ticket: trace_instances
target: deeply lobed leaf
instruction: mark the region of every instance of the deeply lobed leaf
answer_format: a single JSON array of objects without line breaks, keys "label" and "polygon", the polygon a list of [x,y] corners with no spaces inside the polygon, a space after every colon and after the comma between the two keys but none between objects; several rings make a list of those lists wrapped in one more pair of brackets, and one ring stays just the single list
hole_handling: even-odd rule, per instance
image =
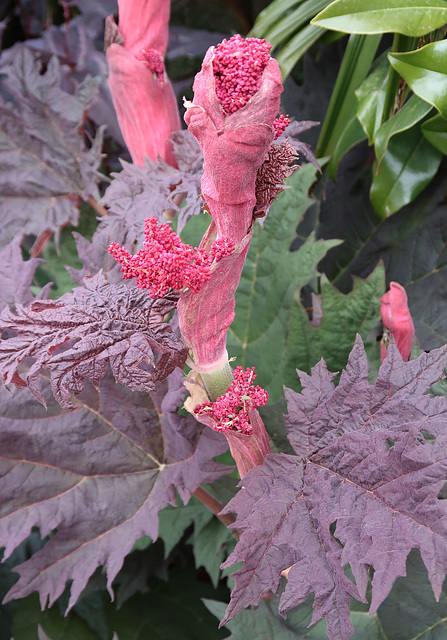
[{"label": "deeply lobed leaf", "polygon": [[77,198],[87,199],[92,195],[97,195],[98,169],[102,157],[101,152],[103,129],[99,130],[89,150],[84,143],[82,128],[85,115],[94,98],[98,84],[98,79],[87,78],[78,88],[76,95],[71,95],[60,88],[61,70],[57,57],[53,57],[47,67],[45,73],[41,74],[41,64],[25,46],[20,50],[10,66],[1,68],[7,77],[3,84],[8,99],[0,98],[0,160],[2,167],[0,182],[1,243],[3,247],[19,234],[28,233],[37,235],[46,229],[57,233],[60,227],[68,222],[76,223],[78,218]]},{"label": "deeply lobed leaf", "polygon": [[[101,274],[84,278],[84,286],[76,288],[56,301],[35,301],[28,309],[18,304],[16,314],[6,308],[0,316],[0,327],[15,331],[19,335],[0,342],[0,374],[5,384],[13,383],[18,387],[28,386],[35,397],[46,404],[38,385],[40,369],[44,368],[50,372],[52,389],[56,400],[67,410],[73,409],[71,394],[78,395],[84,388],[84,380],[89,380],[97,385],[104,376],[109,364],[116,381],[126,385],[131,389],[141,391],[155,390],[155,381],[164,379],[177,367],[183,367],[188,350],[163,319],[176,306],[178,294],[167,295],[162,299],[151,299],[146,292],[136,287],[109,284]],[[36,359],[24,377],[20,376],[19,365],[27,356]],[[67,341],[72,341],[63,349],[57,349]]]},{"label": "deeply lobed leaf", "polygon": [[[405,562],[412,547],[420,550],[434,593],[438,598],[447,570],[447,512],[445,502],[437,499],[444,484],[447,471],[447,402],[445,398],[432,398],[425,393],[432,383],[442,378],[447,362],[447,346],[423,355],[414,361],[404,362],[393,343],[374,385],[367,383],[368,366],[362,342],[359,337],[337,388],[323,361],[313,369],[312,376],[301,375],[303,394],[288,391],[289,414],[286,422],[290,441],[298,456],[276,454],[267,457],[263,466],[256,468],[244,478],[242,489],[224,510],[238,513],[235,525],[241,539],[223,567],[244,560],[244,566],[234,574],[235,586],[223,625],[249,604],[256,604],[263,590],[278,591],[282,572],[287,570],[288,583],[279,603],[281,613],[303,602],[310,594],[315,593],[313,622],[327,616],[329,640],[347,640],[352,632],[349,616],[349,597],[365,600],[369,566],[374,568],[370,613],[374,613],[389,593],[396,578],[405,575]],[[344,568],[349,563],[356,585],[345,576]]]}]

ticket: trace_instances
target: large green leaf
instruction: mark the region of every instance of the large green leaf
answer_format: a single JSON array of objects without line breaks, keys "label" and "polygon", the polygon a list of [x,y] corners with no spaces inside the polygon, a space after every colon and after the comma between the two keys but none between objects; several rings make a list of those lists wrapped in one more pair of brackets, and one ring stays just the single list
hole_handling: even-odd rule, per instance
[{"label": "large green leaf", "polygon": [[255,37],[264,38],[269,29],[293,10],[297,6],[301,4],[303,0],[274,0],[264,9],[260,13],[256,19],[255,23],[249,35]]},{"label": "large green leaf", "polygon": [[[258,607],[244,610],[237,617],[226,624],[225,628],[232,632],[227,640],[304,640],[311,637],[315,640],[325,640],[326,636],[323,625],[318,624],[319,631],[314,628],[316,635],[310,634],[308,629],[312,616],[312,607],[306,603],[296,608],[286,621],[279,616],[276,609],[278,598],[274,597],[268,602],[261,601]],[[207,600],[203,602],[208,610],[220,620],[224,615],[227,605],[216,601]]]},{"label": "large green leaf", "polygon": [[430,143],[444,154],[447,155],[447,120],[439,115],[436,116],[424,122],[421,128],[423,134]]},{"label": "large green leaf", "polygon": [[410,36],[421,36],[443,26],[447,21],[447,4],[441,0],[370,0],[363,2],[356,0],[336,0],[310,22],[324,28],[347,33],[366,34],[376,34],[390,32],[395,32]]},{"label": "large green leaf", "polygon": [[381,126],[382,116],[385,99],[385,92],[389,67],[389,63],[386,56],[382,56],[374,69],[366,78],[355,92],[358,102],[357,111],[356,115],[364,130],[368,138],[369,145],[373,143],[377,129]]},{"label": "large green leaf", "polygon": [[432,107],[425,101],[414,95],[404,105],[393,117],[388,120],[377,130],[374,142],[376,151],[376,159],[379,164],[382,161],[389,144],[390,139],[395,135],[409,129],[428,115]]},{"label": "large green leaf", "polygon": [[[309,600],[291,611],[285,621],[277,612],[277,606],[278,598],[274,596],[268,601],[261,601],[258,607],[244,610],[234,619],[224,626],[232,633],[227,640],[327,640],[326,623],[323,619],[309,629],[309,625],[312,617],[312,609]],[[383,631],[377,614],[370,616],[365,612],[353,611],[350,616],[354,631],[349,640],[394,640],[393,636],[386,636]],[[219,620],[225,614],[226,604],[205,599],[204,604]]]},{"label": "large green leaf", "polygon": [[396,581],[390,594],[378,610],[378,616],[384,631],[391,640],[444,640],[447,636],[447,593],[445,584],[438,603],[436,601],[427,576],[427,570],[418,552],[413,550],[407,560],[407,574],[405,578],[400,578]]},{"label": "large green leaf", "polygon": [[311,326],[307,314],[301,302],[299,292],[295,295],[288,328],[287,356],[283,379],[286,386],[297,389],[296,368],[308,372],[322,357],[326,361],[328,369],[335,372],[344,368],[358,332],[365,342],[370,332],[380,322],[380,298],[385,291],[384,266],[380,264],[366,280],[355,279],[353,291],[346,295],[339,291],[323,276],[321,280],[321,294],[322,316],[320,326]]},{"label": "large green leaf", "polygon": [[387,150],[383,157],[379,167],[375,166],[373,172],[373,178],[370,195],[375,211],[382,217],[386,217],[394,213],[413,200],[427,185],[432,179],[438,170],[442,157],[442,153],[431,145],[424,137],[419,127],[414,127],[392,137],[388,144]]},{"label": "large green leaf", "polygon": [[402,53],[389,53],[388,57],[392,66],[404,79],[415,93],[427,102],[436,107],[443,116],[447,119],[447,39],[426,45],[419,50]]},{"label": "large green leaf", "polygon": [[282,393],[282,381],[279,375],[285,355],[284,333],[287,325],[291,301],[296,288],[307,284],[317,273],[317,265],[329,249],[337,245],[337,241],[316,241],[313,234],[306,241],[298,251],[290,252],[290,246],[296,236],[296,229],[301,218],[313,201],[306,195],[315,178],[315,166],[307,164],[287,181],[291,188],[282,193],[272,207],[263,229],[256,225],[239,287],[236,294],[236,315],[228,334],[228,351],[230,356],[236,356],[236,364],[245,367],[255,365],[259,384],[268,390],[273,401]]},{"label": "large green leaf", "polygon": [[103,636],[93,631],[85,621],[73,611],[65,618],[56,605],[42,612],[39,605],[38,595],[34,595],[20,601],[19,607],[14,618],[13,627],[14,640],[36,640],[36,632],[39,624],[41,627],[52,640],[96,640],[104,640]]}]

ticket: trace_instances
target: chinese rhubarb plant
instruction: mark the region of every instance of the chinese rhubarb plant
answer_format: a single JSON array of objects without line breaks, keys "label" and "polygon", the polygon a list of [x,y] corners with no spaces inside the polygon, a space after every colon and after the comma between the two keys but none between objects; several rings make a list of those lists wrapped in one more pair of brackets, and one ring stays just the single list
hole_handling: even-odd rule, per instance
[{"label": "chinese rhubarb plant", "polygon": [[[447,551],[447,404],[444,375],[447,364],[447,344],[425,344],[424,326],[442,338],[440,325],[430,326],[393,271],[393,255],[376,263],[344,294],[318,269],[342,243],[312,212],[321,209],[320,167],[299,134],[318,123],[296,120],[282,112],[282,77],[268,41],[234,35],[207,49],[185,108],[183,131],[169,70],[168,27],[170,2],[119,1],[117,22],[106,3],[80,4],[73,16],[64,2],[64,23],[6,49],[0,58],[0,157],[5,170],[1,175],[0,314],[0,545],[3,549],[1,633],[6,637],[113,639],[160,637],[222,638],[214,614],[235,638],[408,640],[415,629],[445,634]],[[435,258],[425,244],[424,254],[437,276],[444,276],[443,248]],[[105,19],[105,54],[94,48]],[[205,570],[200,583],[190,559]],[[415,607],[410,598],[423,592],[425,601]],[[443,315],[442,295],[434,301]]]}]

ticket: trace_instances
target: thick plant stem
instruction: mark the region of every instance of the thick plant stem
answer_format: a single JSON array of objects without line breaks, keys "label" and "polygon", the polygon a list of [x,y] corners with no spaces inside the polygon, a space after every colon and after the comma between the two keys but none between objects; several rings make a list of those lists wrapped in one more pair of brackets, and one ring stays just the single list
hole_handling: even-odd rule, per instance
[{"label": "thick plant stem", "polygon": [[228,361],[226,361],[222,367],[213,371],[201,374],[202,379],[209,397],[212,402],[216,401],[218,397],[223,396],[233,381],[233,371]]},{"label": "thick plant stem", "polygon": [[93,196],[89,196],[87,200],[86,201],[99,215],[103,216],[107,215],[107,210],[101,205],[98,202]]},{"label": "thick plant stem", "polygon": [[230,514],[220,514],[223,508],[219,501],[207,491],[201,487],[198,487],[192,494],[199,500],[208,508],[228,527],[235,522],[235,518]]}]

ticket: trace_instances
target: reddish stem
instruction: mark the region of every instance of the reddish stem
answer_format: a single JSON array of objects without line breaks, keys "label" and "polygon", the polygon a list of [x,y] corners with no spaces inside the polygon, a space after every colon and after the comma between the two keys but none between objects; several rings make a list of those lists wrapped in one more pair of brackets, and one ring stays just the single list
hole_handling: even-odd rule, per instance
[{"label": "reddish stem", "polygon": [[[223,507],[221,503],[213,496],[207,491],[201,487],[198,487],[192,494],[215,514],[224,524],[228,527],[235,522],[234,516],[230,514],[221,514]],[[233,532],[236,537],[237,537],[237,533]]]}]

